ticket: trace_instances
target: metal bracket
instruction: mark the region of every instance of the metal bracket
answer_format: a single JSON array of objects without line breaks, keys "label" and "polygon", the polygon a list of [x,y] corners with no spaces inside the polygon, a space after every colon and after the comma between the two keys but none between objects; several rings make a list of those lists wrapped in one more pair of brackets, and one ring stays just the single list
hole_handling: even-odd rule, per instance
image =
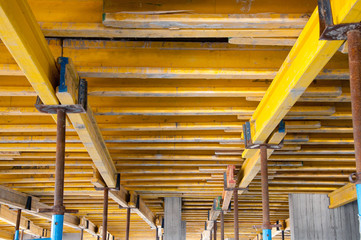
[{"label": "metal bracket", "polygon": [[57,110],[59,109],[63,109],[67,112],[65,113],[86,113],[86,111],[83,107],[83,106],[79,104],[73,105],[44,105],[38,96],[37,98],[35,106],[35,107],[39,112],[51,114],[57,114]]},{"label": "metal bracket", "polygon": [[[120,182],[121,178],[120,173],[117,174],[116,187],[114,188],[107,188],[111,191],[120,191],[120,186],[121,186]],[[94,189],[98,191],[102,191],[106,188],[104,187],[95,187],[94,185]]]},{"label": "metal bracket", "polygon": [[70,213],[75,213],[75,214],[79,212],[79,210],[71,209],[72,210],[65,209],[64,205],[61,209],[57,209],[53,207],[54,208],[42,208],[38,209],[37,213],[49,213],[49,212],[57,214]]},{"label": "metal bracket", "polygon": [[[284,140],[282,140],[280,144],[256,144],[252,142],[251,129],[251,127],[250,122],[246,122],[243,126],[243,131],[245,146],[246,149],[258,149],[262,146],[266,146],[269,149],[281,149],[283,146]],[[285,124],[283,120],[282,120],[279,125],[279,131],[285,131]]]},{"label": "metal bracket", "polygon": [[78,104],[70,105],[60,105],[62,104],[56,105],[44,105],[39,97],[38,96],[36,102],[35,106],[38,111],[44,113],[52,114],[56,114],[58,109],[63,109],[68,113],[86,113],[87,109],[87,81],[83,79],[79,79],[78,100]]},{"label": "metal bracket", "polygon": [[[138,195],[137,194],[136,205],[135,207],[124,207],[120,205],[119,204],[119,209],[139,209],[140,205],[140,196]],[[130,198],[129,200],[130,196],[128,194],[128,198],[127,201],[129,204]]]},{"label": "metal bracket", "polygon": [[320,31],[320,40],[346,40],[347,38],[347,32],[351,30],[361,30],[361,23],[354,23],[340,24],[334,25],[333,18],[332,10],[330,0],[318,0],[319,19]]},{"label": "metal bracket", "polygon": [[214,199],[213,204],[213,210],[217,211],[222,210],[221,205],[221,201],[222,197],[220,196],[218,196],[218,197]]},{"label": "metal bracket", "polygon": [[32,206],[32,198],[33,197],[29,196],[28,195],[25,207],[26,210],[31,210]]},{"label": "metal bracket", "polygon": [[241,191],[240,190],[244,191],[248,191],[249,190],[248,186],[247,188],[235,188],[237,187],[233,188],[228,188],[227,185],[227,175],[228,174],[224,173],[224,190],[227,191],[232,191],[237,190]]}]

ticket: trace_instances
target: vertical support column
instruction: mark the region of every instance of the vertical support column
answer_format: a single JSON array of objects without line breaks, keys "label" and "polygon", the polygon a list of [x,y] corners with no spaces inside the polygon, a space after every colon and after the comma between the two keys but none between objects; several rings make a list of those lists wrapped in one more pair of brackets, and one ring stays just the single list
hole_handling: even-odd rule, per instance
[{"label": "vertical support column", "polygon": [[104,196],[103,213],[103,225],[102,240],[107,240],[107,234],[108,228],[107,230],[108,220],[108,206],[109,190],[106,186],[104,189]]},{"label": "vertical support column", "polygon": [[80,238],[80,240],[83,240],[84,236],[84,231],[85,230],[81,229]]},{"label": "vertical support column", "polygon": [[352,30],[347,33],[348,41],[349,62],[350,76],[350,83],[352,112],[353,128],[354,143],[356,164],[356,174],[357,178],[356,187],[359,216],[360,234],[361,232],[361,32],[358,30]]},{"label": "vertical support column", "polygon": [[222,209],[221,212],[221,240],[224,240],[224,213]]},{"label": "vertical support column", "polygon": [[217,222],[215,219],[214,224],[214,240],[217,240]]},{"label": "vertical support column", "polygon": [[51,238],[53,240],[62,240],[63,230],[64,216],[65,208],[63,203],[64,195],[64,180],[65,158],[65,146],[66,114],[66,110],[59,108],[57,111],[57,133],[56,156],[55,179],[55,185],[54,206],[52,219]]},{"label": "vertical support column", "polygon": [[159,240],[158,227],[157,227],[155,231],[156,234],[155,237],[156,240]]},{"label": "vertical support column", "polygon": [[126,225],[126,238],[124,239],[129,240],[130,230],[130,223],[131,209],[129,208],[127,208],[127,212]]},{"label": "vertical support column", "polygon": [[239,240],[239,233],[238,216],[238,190],[234,190],[234,230],[235,240]]},{"label": "vertical support column", "polygon": [[271,228],[270,218],[269,207],[269,199],[268,178],[268,173],[267,152],[267,146],[263,145],[262,144],[260,148],[261,160],[261,174],[262,194],[262,200],[263,220],[263,240],[270,240],[272,239]]},{"label": "vertical support column", "polygon": [[181,238],[182,240],[186,240],[186,221],[182,221],[181,224],[181,234],[182,234]]},{"label": "vertical support column", "polygon": [[17,213],[17,217],[15,229],[15,233],[14,240],[19,240],[20,238],[20,228],[21,212],[23,210],[19,209],[18,209]]},{"label": "vertical support column", "polygon": [[181,240],[182,232],[181,228],[181,224],[182,214],[181,215],[182,207],[182,199],[177,197],[166,197],[164,203],[165,220],[164,225],[164,239],[167,240]]}]

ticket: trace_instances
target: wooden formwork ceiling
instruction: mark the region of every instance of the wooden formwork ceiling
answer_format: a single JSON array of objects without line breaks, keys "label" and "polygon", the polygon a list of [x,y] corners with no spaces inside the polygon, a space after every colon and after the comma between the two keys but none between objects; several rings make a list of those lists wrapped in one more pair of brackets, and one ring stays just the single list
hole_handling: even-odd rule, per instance
[{"label": "wooden formwork ceiling", "polygon": [[[202,232],[214,199],[223,193],[223,175],[229,165],[236,165],[236,176],[248,158],[243,156],[242,125],[251,119],[289,53],[317,6],[317,1],[279,0],[168,1],[78,0],[27,0],[41,29],[54,60],[61,56],[71,58],[80,76],[88,81],[89,103],[117,172],[121,174],[121,184],[125,190],[137,193],[155,216],[163,216],[163,197],[183,197],[182,219],[187,221],[187,240],[198,239]],[[288,193],[331,193],[348,183],[348,175],[355,171],[347,54],[337,51],[305,88],[300,97],[284,117],[286,129],[284,147],[273,152],[269,159],[270,183],[270,209],[272,223],[288,219]],[[34,106],[38,94],[30,83],[26,72],[22,71],[5,44],[0,43],[0,185],[37,197],[41,203],[52,205],[54,190],[56,124],[51,116],[39,113]],[[102,219],[102,192],[96,191],[92,182],[94,161],[71,122],[67,129],[65,188],[65,206],[70,209],[79,209],[78,220],[84,217],[100,227]],[[262,223],[260,174],[256,172],[248,185],[249,190],[239,196],[239,219],[241,237],[252,240],[260,232],[252,227]],[[109,232],[119,239],[125,239],[125,209],[119,209],[119,202],[110,201]],[[133,214],[131,220],[131,239],[154,240],[155,233],[139,215]],[[41,228],[50,229],[49,220],[29,214],[27,218]],[[226,214],[226,237],[233,238],[233,213]],[[0,222],[0,231],[6,237],[12,231],[8,224]],[[64,231],[71,232],[79,231],[68,227]],[[96,239],[89,234],[85,239]]]}]

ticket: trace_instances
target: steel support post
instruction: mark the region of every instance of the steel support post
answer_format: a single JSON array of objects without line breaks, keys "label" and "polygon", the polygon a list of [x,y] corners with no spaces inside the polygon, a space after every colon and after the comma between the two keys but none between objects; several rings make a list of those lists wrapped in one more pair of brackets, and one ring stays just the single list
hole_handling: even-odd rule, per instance
[{"label": "steel support post", "polygon": [[285,240],[285,232],[286,231],[282,230],[282,240]]},{"label": "steel support post", "polygon": [[356,164],[356,185],[358,208],[359,216],[360,232],[361,234],[361,32],[358,30],[352,30],[347,32],[348,44],[349,65],[350,73],[350,83],[352,112],[353,128],[354,143]]},{"label": "steel support post", "polygon": [[80,236],[80,240],[83,240],[84,236],[84,230],[82,228],[80,233],[81,235]]},{"label": "steel support post", "polygon": [[52,220],[51,235],[51,240],[62,240],[64,219],[65,208],[63,203],[64,193],[64,179],[65,157],[65,141],[66,119],[66,110],[59,108],[57,111],[57,128],[56,151],[56,155],[55,178],[55,188],[54,203]]},{"label": "steel support post", "polygon": [[214,240],[217,240],[217,222],[215,219],[214,224]]},{"label": "steel support post", "polygon": [[271,240],[272,238],[271,229],[272,229],[270,221],[269,202],[269,196],[268,179],[267,150],[267,146],[265,145],[261,145],[260,147],[261,161],[261,174],[262,194],[262,200],[263,220],[263,240]]},{"label": "steel support post", "polygon": [[104,189],[104,196],[103,213],[103,225],[102,238],[103,240],[107,240],[107,234],[108,216],[108,206],[109,190],[106,186]]},{"label": "steel support post", "polygon": [[21,211],[22,213],[21,209],[18,209],[17,214],[17,218],[16,222],[15,231],[14,240],[19,240],[20,238],[20,227],[21,215]]},{"label": "steel support post", "polygon": [[131,208],[127,208],[127,217],[126,221],[127,219],[126,226],[126,236],[125,240],[129,240],[130,230],[130,220],[131,212]]},{"label": "steel support post", "polygon": [[20,240],[23,240],[24,236],[24,230],[21,230],[21,236]]},{"label": "steel support post", "polygon": [[235,240],[239,240],[239,233],[238,216],[238,190],[234,190],[234,230]]},{"label": "steel support post", "polygon": [[158,229],[158,228],[157,226],[155,233],[156,231],[156,238],[154,239],[159,240]]},{"label": "steel support post", "polygon": [[224,240],[224,213],[222,209],[221,212],[221,240]]}]

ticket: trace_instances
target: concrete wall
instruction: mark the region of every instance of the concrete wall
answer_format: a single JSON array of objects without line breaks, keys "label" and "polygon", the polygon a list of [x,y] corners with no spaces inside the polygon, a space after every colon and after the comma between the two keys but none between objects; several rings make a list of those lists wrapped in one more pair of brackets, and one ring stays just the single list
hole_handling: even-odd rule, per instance
[{"label": "concrete wall", "polygon": [[182,236],[181,237],[182,240],[186,240],[186,221],[182,221],[181,224],[181,229],[182,227],[181,232]]},{"label": "concrete wall", "polygon": [[334,209],[328,209],[329,201],[328,195],[323,194],[289,194],[290,208],[291,240],[360,240],[360,236],[358,228],[359,224],[358,217],[358,211],[356,202]]},{"label": "concrete wall", "polygon": [[164,229],[164,240],[183,240],[182,237],[182,223],[181,219],[182,217],[181,213],[182,207],[182,199],[180,198],[172,197],[170,198],[165,198],[164,209],[165,217],[164,215],[165,220]]}]

